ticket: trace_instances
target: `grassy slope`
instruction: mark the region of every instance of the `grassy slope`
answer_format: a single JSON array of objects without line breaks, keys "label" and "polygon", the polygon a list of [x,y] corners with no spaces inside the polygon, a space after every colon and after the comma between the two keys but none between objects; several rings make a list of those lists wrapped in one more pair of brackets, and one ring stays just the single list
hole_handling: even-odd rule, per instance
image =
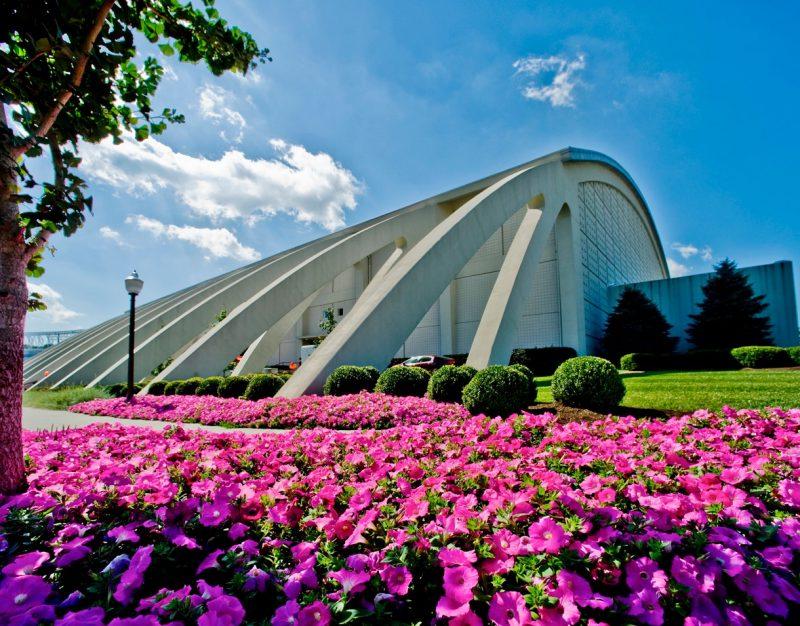
[{"label": "grassy slope", "polygon": [[23,392],[23,405],[27,407],[47,409],[62,410],[74,404],[98,398],[103,398],[110,397],[108,393],[101,389],[95,388],[87,389],[83,387],[69,387],[53,391],[47,390],[35,390]]},{"label": "grassy slope", "polygon": [[[780,406],[784,408],[800,407],[800,370],[742,370],[736,371],[686,372],[659,372],[623,375],[627,390],[623,406],[676,411],[692,411],[699,408],[717,409],[726,404],[736,408],[761,408],[767,406]],[[551,402],[550,377],[537,378],[539,402]]]}]

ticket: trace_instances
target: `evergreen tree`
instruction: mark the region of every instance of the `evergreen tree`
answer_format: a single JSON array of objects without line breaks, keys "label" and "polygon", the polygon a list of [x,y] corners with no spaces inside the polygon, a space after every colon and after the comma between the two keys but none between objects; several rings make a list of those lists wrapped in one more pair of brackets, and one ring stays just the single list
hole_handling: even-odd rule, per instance
[{"label": "evergreen tree", "polygon": [[607,318],[603,340],[603,351],[612,362],[618,363],[621,356],[632,352],[669,353],[674,350],[677,339],[670,335],[671,326],[656,305],[641,291],[633,287],[625,287],[613,310]]},{"label": "evergreen tree", "polygon": [[726,259],[715,266],[714,273],[703,287],[704,300],[700,304],[699,312],[690,316],[692,320],[687,329],[688,340],[697,348],[708,349],[726,349],[746,345],[772,345],[771,324],[767,315],[760,315],[767,307],[763,295],[756,296],[747,278],[731,259]]}]

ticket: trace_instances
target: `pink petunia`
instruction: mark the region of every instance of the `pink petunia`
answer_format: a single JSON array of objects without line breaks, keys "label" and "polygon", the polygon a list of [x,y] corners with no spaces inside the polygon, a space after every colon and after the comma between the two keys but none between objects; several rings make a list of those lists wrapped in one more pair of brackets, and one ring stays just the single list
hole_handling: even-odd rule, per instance
[{"label": "pink petunia", "polygon": [[525,626],[533,623],[530,610],[529,610],[521,593],[513,591],[495,593],[491,600],[489,605],[488,616],[491,621],[498,626]]},{"label": "pink petunia", "polygon": [[668,583],[668,579],[666,573],[660,569],[657,563],[648,557],[641,557],[626,564],[626,580],[630,588],[634,591],[639,591],[646,588],[651,588],[660,593],[666,593]]},{"label": "pink petunia", "polygon": [[381,578],[386,584],[387,588],[390,593],[400,596],[405,596],[408,592],[410,583],[412,582],[412,576],[410,571],[405,566],[389,566],[379,573]]},{"label": "pink petunia", "polygon": [[301,609],[297,616],[297,626],[326,626],[331,623],[332,616],[329,607],[320,601],[316,601],[311,604]]},{"label": "pink petunia", "polygon": [[529,546],[535,552],[544,552],[550,554],[557,554],[564,547],[568,544],[567,534],[561,526],[550,517],[545,517],[530,526],[528,533],[530,540]]}]

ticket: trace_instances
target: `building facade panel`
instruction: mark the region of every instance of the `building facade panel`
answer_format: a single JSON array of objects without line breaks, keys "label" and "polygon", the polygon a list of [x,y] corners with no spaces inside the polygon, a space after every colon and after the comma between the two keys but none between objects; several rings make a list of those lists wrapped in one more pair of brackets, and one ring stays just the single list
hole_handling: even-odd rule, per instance
[{"label": "building facade panel", "polygon": [[618,189],[604,182],[590,181],[579,184],[578,188],[580,239],[584,301],[585,330],[589,352],[594,352],[598,349],[606,317],[611,308],[607,296],[607,285],[615,283],[625,283],[660,278],[662,273],[659,257],[640,213]]}]

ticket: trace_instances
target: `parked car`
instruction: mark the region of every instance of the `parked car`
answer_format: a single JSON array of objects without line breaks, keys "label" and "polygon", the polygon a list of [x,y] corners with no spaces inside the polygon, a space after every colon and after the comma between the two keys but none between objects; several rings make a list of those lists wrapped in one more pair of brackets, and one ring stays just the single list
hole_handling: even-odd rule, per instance
[{"label": "parked car", "polygon": [[422,355],[411,357],[401,363],[402,366],[413,367],[420,367],[430,371],[437,369],[445,365],[451,365],[455,364],[455,359],[436,355]]}]

